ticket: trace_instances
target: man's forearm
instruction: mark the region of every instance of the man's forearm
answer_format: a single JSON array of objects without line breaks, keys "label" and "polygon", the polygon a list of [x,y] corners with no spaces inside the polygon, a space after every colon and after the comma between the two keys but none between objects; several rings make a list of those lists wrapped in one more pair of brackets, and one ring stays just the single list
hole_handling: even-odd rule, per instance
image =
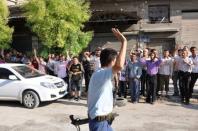
[{"label": "man's forearm", "polygon": [[127,44],[127,40],[124,40],[121,45],[121,47],[118,55],[116,60],[115,67],[116,67],[118,71],[122,69],[124,65],[125,61],[126,52]]},{"label": "man's forearm", "polygon": [[122,69],[124,65],[125,61],[126,51],[127,45],[127,41],[124,35],[117,29],[113,28],[112,31],[116,37],[121,43],[121,47],[118,55],[114,66],[113,67],[113,73],[116,73]]}]

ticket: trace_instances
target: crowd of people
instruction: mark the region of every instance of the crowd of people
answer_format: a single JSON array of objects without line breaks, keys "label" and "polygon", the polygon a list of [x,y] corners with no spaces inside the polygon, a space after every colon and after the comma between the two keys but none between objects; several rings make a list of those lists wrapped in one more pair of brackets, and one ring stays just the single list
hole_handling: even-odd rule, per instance
[{"label": "crowd of people", "polygon": [[[131,102],[135,103],[139,102],[140,95],[146,97],[146,102],[149,103],[154,104],[158,97],[165,97],[169,98],[170,95],[177,96],[180,96],[182,103],[189,104],[190,100],[192,97],[193,89],[198,78],[198,61],[197,48],[192,46],[189,50],[185,45],[184,47],[176,47],[175,51],[171,53],[169,50],[164,50],[161,56],[158,53],[156,49],[151,49],[147,48],[143,49],[133,50],[130,53],[130,59],[127,59],[125,62],[124,68],[114,76],[114,90],[116,94],[120,97],[126,98],[128,94],[128,89],[130,90],[130,94]],[[90,77],[85,77],[86,87],[88,87],[91,74],[95,71],[87,66],[83,66],[86,70],[85,75]],[[90,65],[91,61],[91,57],[88,56],[89,52],[84,52],[84,58],[83,63]],[[173,79],[174,93],[170,94],[169,89],[170,79]],[[99,62],[100,62],[98,57],[97,66]],[[94,69],[97,70],[98,66]]]},{"label": "crowd of people", "polygon": [[[146,97],[146,102],[154,104],[158,97],[169,97],[169,95],[180,96],[182,103],[189,104],[190,100],[192,97],[193,89],[198,78],[198,55],[196,54],[197,48],[193,47],[189,48],[185,46],[183,47],[176,47],[175,51],[171,53],[169,50],[164,50],[161,56],[158,53],[156,49],[149,49],[149,48],[133,50],[130,53],[130,58],[125,60],[124,68],[116,74],[112,80],[114,84],[114,95],[126,98],[129,94],[132,103],[138,103],[141,95]],[[76,56],[70,58],[68,54],[66,56],[62,55],[49,54],[47,60],[42,57],[38,57],[35,49],[31,58],[26,55],[18,52],[14,50],[6,52],[1,53],[0,58],[0,63],[22,63],[32,67],[38,70],[43,73],[59,77],[63,79],[69,86],[70,97],[77,101],[79,100],[80,96],[80,92],[84,91],[88,92],[89,82],[93,73],[101,67],[100,58],[100,54],[103,49],[99,47],[93,52],[84,52],[81,60]],[[169,94],[169,87],[170,79],[174,80],[173,81],[174,89],[174,94]],[[85,81],[85,88],[83,91],[82,84],[83,78]],[[127,91],[130,90],[130,93]]]}]

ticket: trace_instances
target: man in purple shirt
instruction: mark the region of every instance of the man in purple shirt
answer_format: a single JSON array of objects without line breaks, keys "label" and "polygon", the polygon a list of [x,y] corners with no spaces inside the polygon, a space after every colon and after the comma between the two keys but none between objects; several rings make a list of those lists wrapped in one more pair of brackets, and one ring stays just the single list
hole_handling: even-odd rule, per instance
[{"label": "man in purple shirt", "polygon": [[162,60],[157,58],[154,52],[151,52],[150,55],[150,60],[141,59],[140,61],[143,65],[147,67],[148,80],[147,78],[148,84],[147,95],[146,102],[153,104],[154,104],[154,103],[156,99],[156,95],[157,81],[157,77],[158,69],[162,61]]}]

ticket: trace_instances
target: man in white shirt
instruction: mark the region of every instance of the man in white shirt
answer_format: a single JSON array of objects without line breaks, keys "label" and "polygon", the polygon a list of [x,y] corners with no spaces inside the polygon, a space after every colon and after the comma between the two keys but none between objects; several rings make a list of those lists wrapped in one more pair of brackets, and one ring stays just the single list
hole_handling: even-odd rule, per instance
[{"label": "man in white shirt", "polygon": [[95,55],[91,56],[90,60],[91,66],[94,66],[92,67],[93,71],[95,71],[101,67],[100,59],[101,49],[99,46],[95,51]]},{"label": "man in white shirt", "polygon": [[162,62],[159,68],[159,73],[158,71],[159,77],[159,86],[158,88],[160,92],[161,90],[161,95],[163,95],[164,86],[165,86],[166,96],[168,96],[169,86],[169,80],[172,75],[173,69],[173,62],[170,56],[169,58],[169,54],[170,55],[168,50],[164,50],[162,60]]},{"label": "man in white shirt", "polygon": [[62,55],[61,57],[60,55],[60,59],[57,63],[57,75],[60,79],[61,77],[66,83],[67,81],[67,79],[66,78],[68,74],[67,73],[67,65],[69,61],[70,60],[66,60],[65,58],[66,57]]},{"label": "man in white shirt", "polygon": [[109,48],[102,50],[100,58],[101,66],[101,68],[94,72],[92,76],[89,84],[88,97],[88,114],[90,119],[89,122],[89,127],[90,131],[113,131],[109,123],[110,115],[113,109],[113,90],[112,79],[114,74],[116,74],[123,68],[125,60],[126,50],[127,46],[127,42],[126,38],[122,35],[118,29],[113,28],[112,31],[113,33],[121,43],[121,47],[120,52],[117,56],[117,51],[114,50]]},{"label": "man in white shirt", "polygon": [[188,56],[188,51],[184,49],[183,48],[182,56],[182,60],[178,61],[181,63],[179,63],[181,66],[180,72],[179,74],[181,78],[180,77],[180,81],[181,85],[180,83],[181,100],[182,103],[189,104],[190,94],[189,96],[190,92],[189,88],[190,82],[190,77],[192,69],[193,62],[192,61]]},{"label": "man in white shirt", "polygon": [[192,70],[191,75],[190,90],[190,99],[192,97],[193,89],[196,82],[198,78],[198,55],[196,53],[197,50],[196,47],[191,47],[190,50],[192,55],[190,57],[193,62]]},{"label": "man in white shirt", "polygon": [[173,96],[179,96],[178,82],[180,85],[179,80],[180,76],[179,75],[179,70],[181,70],[181,66],[179,61],[182,60],[182,56],[181,58],[182,54],[182,49],[178,49],[178,51],[177,49],[178,55],[175,55],[173,58],[173,72],[172,77],[174,88],[174,92]]}]

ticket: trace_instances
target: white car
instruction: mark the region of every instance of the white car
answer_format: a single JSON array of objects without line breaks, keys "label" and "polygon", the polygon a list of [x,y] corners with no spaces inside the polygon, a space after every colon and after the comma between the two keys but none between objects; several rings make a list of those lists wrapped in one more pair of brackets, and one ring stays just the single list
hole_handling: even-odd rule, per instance
[{"label": "white car", "polygon": [[14,100],[19,101],[24,104],[25,107],[33,109],[34,108],[39,106],[40,102],[48,101],[52,101],[60,98],[66,95],[67,93],[67,84],[61,79],[57,77],[52,76],[40,73],[39,71],[32,68],[26,65],[20,64],[0,64],[0,100]]}]

